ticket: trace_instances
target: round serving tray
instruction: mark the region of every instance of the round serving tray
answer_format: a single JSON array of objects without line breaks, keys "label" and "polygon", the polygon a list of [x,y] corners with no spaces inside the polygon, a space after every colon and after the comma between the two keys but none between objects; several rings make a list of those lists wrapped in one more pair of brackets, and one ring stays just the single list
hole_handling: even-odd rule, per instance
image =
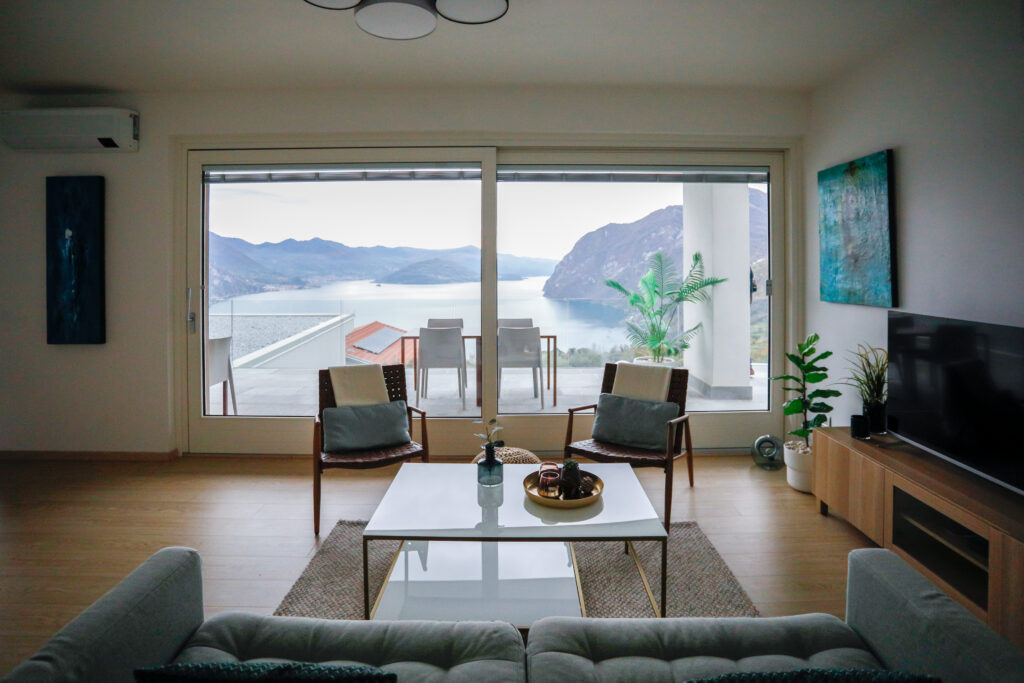
[{"label": "round serving tray", "polygon": [[538,493],[538,472],[532,472],[523,479],[524,490],[529,499],[541,505],[554,508],[569,509],[582,507],[592,504],[601,497],[604,485],[600,477],[581,469],[581,474],[592,478],[594,482],[594,488],[592,494],[586,498],[565,500],[561,498],[550,498],[542,496]]}]

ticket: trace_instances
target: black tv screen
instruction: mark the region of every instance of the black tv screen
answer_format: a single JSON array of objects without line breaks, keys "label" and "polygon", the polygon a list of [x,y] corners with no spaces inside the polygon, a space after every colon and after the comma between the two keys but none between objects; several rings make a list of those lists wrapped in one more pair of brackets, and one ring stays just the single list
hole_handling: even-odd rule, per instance
[{"label": "black tv screen", "polygon": [[888,322],[888,430],[894,435],[979,475],[1024,495],[1024,454],[1021,447],[1024,435],[1024,328],[1013,327],[890,311]]}]

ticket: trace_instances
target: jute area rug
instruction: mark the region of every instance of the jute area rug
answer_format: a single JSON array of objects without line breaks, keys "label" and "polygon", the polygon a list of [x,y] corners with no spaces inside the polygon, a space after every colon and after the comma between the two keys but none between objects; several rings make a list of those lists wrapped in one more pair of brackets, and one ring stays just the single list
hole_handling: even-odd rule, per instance
[{"label": "jute area rug", "polygon": [[[695,522],[678,522],[671,525],[668,548],[668,617],[760,616],[757,609],[718,553]],[[275,615],[343,619],[363,619],[361,535],[366,521],[343,521],[338,522],[277,609]],[[576,542],[575,548],[587,617],[654,617],[654,612],[632,557],[624,552],[621,542]],[[388,541],[370,542],[369,573],[372,605],[400,543]],[[656,599],[660,596],[660,543],[648,541],[634,544]]]}]

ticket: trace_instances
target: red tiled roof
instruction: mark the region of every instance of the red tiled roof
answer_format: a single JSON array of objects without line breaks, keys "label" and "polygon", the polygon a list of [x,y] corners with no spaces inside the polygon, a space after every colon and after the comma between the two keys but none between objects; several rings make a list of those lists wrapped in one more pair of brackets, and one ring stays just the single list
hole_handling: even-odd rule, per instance
[{"label": "red tiled roof", "polygon": [[[376,354],[352,345],[368,337],[381,329],[388,328],[404,334],[407,331],[378,321],[375,321],[356,328],[346,337],[346,354],[351,357],[373,363],[379,363],[383,365],[401,363],[401,349],[400,340],[395,342],[384,349],[381,353]],[[412,358],[413,340],[405,340],[407,360]]]}]

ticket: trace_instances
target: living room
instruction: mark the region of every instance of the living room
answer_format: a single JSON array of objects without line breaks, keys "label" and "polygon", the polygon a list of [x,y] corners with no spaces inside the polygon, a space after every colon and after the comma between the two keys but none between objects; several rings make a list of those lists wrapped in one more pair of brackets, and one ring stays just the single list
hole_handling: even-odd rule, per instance
[{"label": "living room", "polygon": [[[303,2],[189,3],[174,10],[112,0],[69,8],[60,3],[5,3],[0,10],[0,109],[81,106],[125,107],[142,114],[140,150],[130,154],[29,153],[0,146],[0,191],[4,208],[1,281],[5,290],[0,434],[2,582],[0,671],[8,671],[157,549],[169,545],[195,546],[203,557],[207,616],[232,607],[267,614],[275,610],[319,546],[311,530],[309,458],[265,456],[308,452],[309,422],[261,436],[261,457],[206,457],[189,446],[185,310],[188,150],[335,147],[478,147],[776,154],[783,161],[777,225],[781,242],[778,352],[815,331],[834,353],[831,378],[844,376],[847,355],[858,343],[885,346],[887,309],[822,302],[819,298],[818,171],[885,149],[893,149],[899,310],[1024,327],[1020,170],[1024,154],[1024,59],[1021,3],[1012,1],[863,3],[790,1],[755,6],[660,2],[640,15],[628,2],[514,2],[501,21],[478,27],[444,24],[426,39],[401,43],[362,35],[347,12],[324,12]],[[681,466],[675,473],[672,520],[697,522],[762,616],[824,612],[844,616],[847,552],[876,544],[841,518],[819,516],[814,497],[787,487],[784,473],[753,469],[748,452],[755,436],[786,432],[775,392],[770,427],[735,426],[740,417],[707,414],[694,417],[695,483],[691,490]],[[106,344],[72,346],[46,345],[45,177],[100,174],[106,178]],[[368,520],[399,468],[336,470],[324,475],[323,521]],[[565,412],[540,418],[504,417],[506,441],[546,456],[561,457]],[[478,450],[478,426],[465,419],[431,425],[432,455],[466,460]],[[849,390],[834,401],[833,426],[845,428],[862,407]],[[664,505],[664,480],[657,470],[637,469],[655,511]],[[302,58],[251,66],[249,52],[272,49]],[[406,73],[422,60],[449,68],[428,78]],[[617,60],[597,57],[595,43],[619,50]],[[604,15],[579,30],[570,23],[588,15]]]}]

